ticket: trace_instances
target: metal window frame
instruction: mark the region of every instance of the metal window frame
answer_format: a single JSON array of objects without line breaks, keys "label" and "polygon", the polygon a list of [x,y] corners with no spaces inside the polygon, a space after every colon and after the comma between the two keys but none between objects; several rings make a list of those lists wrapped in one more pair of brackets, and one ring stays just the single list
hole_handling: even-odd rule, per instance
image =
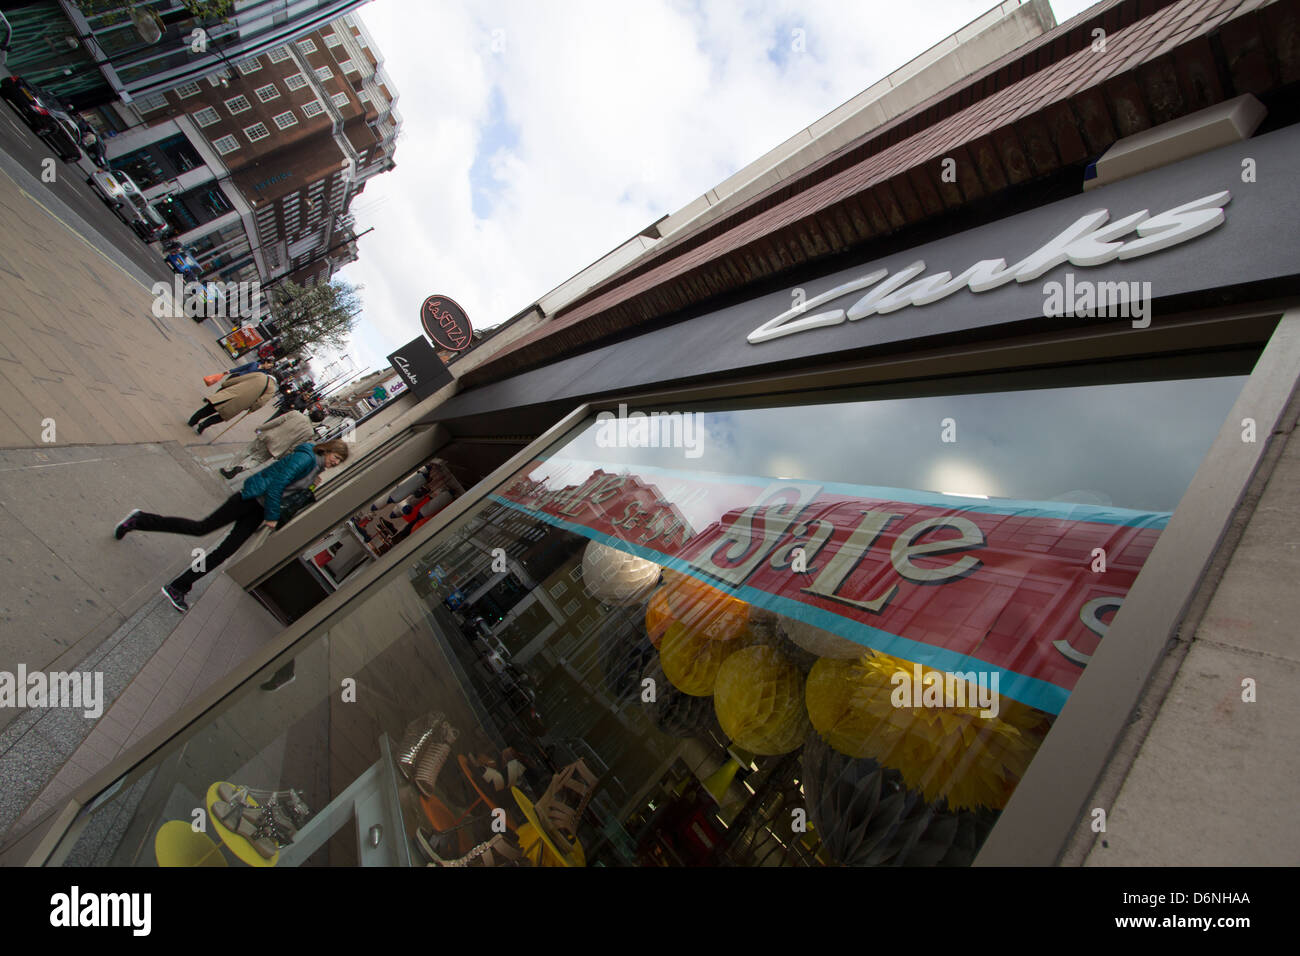
[{"label": "metal window frame", "polygon": [[[1038,368],[1049,382],[1059,366],[1103,363],[1182,351],[1233,348],[1259,339],[1246,337],[1270,325],[1262,351],[1215,440],[1079,682],[975,860],[974,865],[1053,865],[1061,858],[1139,698],[1194,596],[1300,382],[1300,301],[1288,300],[1247,308],[1226,308],[1173,317],[1138,340],[1104,326],[1067,334],[1049,334],[740,379],[610,396],[580,404],[369,568],[351,580],[76,790],[34,847],[27,865],[57,865],[71,851],[82,824],[96,806],[163,759],[162,751],[221,715],[256,678],[266,678],[352,609],[352,601],[404,574],[409,560],[433,538],[467,517],[529,460],[548,449],[588,417],[626,403],[673,403],[725,399],[770,405],[773,400],[823,401],[828,390],[894,382],[904,391],[946,379],[988,378]],[[1254,417],[1260,441],[1243,449],[1238,421]]]}]

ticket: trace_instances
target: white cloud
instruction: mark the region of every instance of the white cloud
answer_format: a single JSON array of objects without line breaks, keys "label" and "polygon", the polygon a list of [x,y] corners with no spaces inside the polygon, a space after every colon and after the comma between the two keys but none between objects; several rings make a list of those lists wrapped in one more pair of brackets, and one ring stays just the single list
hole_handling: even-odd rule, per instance
[{"label": "white cloud", "polygon": [[[374,0],[360,10],[397,89],[404,122],[394,171],[373,178],[353,205],[359,228],[376,227],[360,244],[360,260],[343,271],[343,278],[364,285],[365,314],[353,350],[365,365],[382,366],[387,353],[419,334],[418,311],[424,297],[436,291],[456,298],[479,328],[501,323],[661,216],[674,211],[991,7],[989,0],[928,0],[923,4],[830,0],[745,0],[580,2],[412,3],[407,0]],[[493,180],[485,219],[476,215],[473,169],[480,184]],[[491,127],[494,90],[512,136]],[[1060,17],[1087,6],[1083,0],[1055,0]],[[486,144],[497,148],[475,168],[476,154]]]}]

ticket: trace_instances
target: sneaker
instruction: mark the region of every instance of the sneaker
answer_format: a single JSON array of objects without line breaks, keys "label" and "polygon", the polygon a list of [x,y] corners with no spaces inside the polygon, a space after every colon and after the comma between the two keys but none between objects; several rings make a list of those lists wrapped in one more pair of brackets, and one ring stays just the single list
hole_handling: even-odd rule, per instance
[{"label": "sneaker", "polygon": [[187,593],[175,588],[170,583],[160,588],[163,594],[178,611],[185,612],[189,609],[188,605],[185,599]]},{"label": "sneaker", "polygon": [[236,466],[231,468],[220,468],[219,471],[222,476],[227,480],[231,480],[245,469],[240,466]]},{"label": "sneaker", "polygon": [[138,508],[132,510],[115,528],[114,535],[117,540],[123,539],[127,533],[136,529],[138,516],[143,512]]}]

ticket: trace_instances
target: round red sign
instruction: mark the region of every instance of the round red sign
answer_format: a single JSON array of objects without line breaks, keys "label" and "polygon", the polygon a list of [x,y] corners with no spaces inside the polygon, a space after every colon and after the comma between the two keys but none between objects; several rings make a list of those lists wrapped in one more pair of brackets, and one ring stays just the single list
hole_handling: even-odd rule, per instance
[{"label": "round red sign", "polygon": [[453,300],[446,296],[432,295],[425,300],[421,309],[421,321],[424,330],[436,346],[454,351],[466,350],[472,342],[472,326],[464,310]]}]

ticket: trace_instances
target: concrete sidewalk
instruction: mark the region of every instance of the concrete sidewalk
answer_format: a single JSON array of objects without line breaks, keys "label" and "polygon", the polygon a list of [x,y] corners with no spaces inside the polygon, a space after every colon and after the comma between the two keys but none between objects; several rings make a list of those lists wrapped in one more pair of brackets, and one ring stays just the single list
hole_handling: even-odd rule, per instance
[{"label": "concrete sidewalk", "polygon": [[149,278],[93,244],[104,240],[21,170],[0,173],[0,418],[0,671],[98,671],[104,677],[104,714],[90,720],[79,710],[0,708],[0,846],[8,845],[119,753],[280,630],[280,623],[218,570],[191,591],[191,612],[181,616],[159,593],[160,586],[189,564],[193,547],[213,547],[227,529],[204,538],[137,534],[118,542],[112,528],[132,507],[197,518],[209,513],[235,489],[214,470],[237,459],[271,407],[197,437],[185,422],[207,393],[201,378],[235,364],[216,344],[211,322],[153,317]]},{"label": "concrete sidewalk", "polygon": [[[42,196],[35,180],[22,185],[0,170],[0,219],[6,226],[0,237],[0,448],[174,441],[185,446],[205,444],[219,428],[201,438],[184,424],[210,391],[201,382],[204,375],[224,371],[236,363],[216,344],[210,322],[201,325],[188,318],[155,318],[151,288],[64,222],[52,197]],[[272,414],[270,406],[239,421],[221,440],[248,442],[255,427]],[[54,420],[54,442],[46,442],[48,418]]]}]

